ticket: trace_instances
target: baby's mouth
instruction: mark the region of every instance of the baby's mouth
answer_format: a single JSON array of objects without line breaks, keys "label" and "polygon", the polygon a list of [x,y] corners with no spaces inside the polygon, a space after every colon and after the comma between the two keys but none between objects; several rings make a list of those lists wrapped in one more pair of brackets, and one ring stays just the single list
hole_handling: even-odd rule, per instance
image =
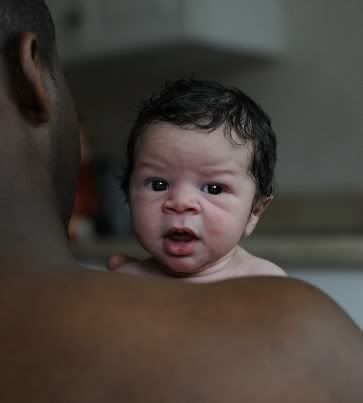
[{"label": "baby's mouth", "polygon": [[175,228],[170,230],[166,233],[165,238],[169,239],[175,242],[189,242],[195,240],[199,239],[198,238],[194,233],[193,231],[187,228],[175,229]]},{"label": "baby's mouth", "polygon": [[191,255],[195,249],[199,239],[193,231],[187,228],[171,228],[164,236],[163,246],[164,250],[168,255],[176,257],[183,257]]}]

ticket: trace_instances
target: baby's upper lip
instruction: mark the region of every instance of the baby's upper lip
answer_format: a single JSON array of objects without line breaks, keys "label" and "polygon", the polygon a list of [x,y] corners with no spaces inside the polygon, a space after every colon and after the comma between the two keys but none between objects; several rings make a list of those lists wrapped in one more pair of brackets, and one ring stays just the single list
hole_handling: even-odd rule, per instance
[{"label": "baby's upper lip", "polygon": [[196,238],[198,238],[196,234],[190,229],[186,227],[173,227],[169,229],[164,236],[167,237],[176,234],[187,234],[192,236]]}]

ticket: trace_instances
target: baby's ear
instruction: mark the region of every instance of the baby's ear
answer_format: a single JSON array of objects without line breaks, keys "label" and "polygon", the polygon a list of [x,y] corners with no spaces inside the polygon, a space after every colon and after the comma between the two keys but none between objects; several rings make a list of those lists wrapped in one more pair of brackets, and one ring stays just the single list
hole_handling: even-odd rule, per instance
[{"label": "baby's ear", "polygon": [[250,215],[249,220],[247,224],[244,232],[244,236],[247,237],[251,235],[255,228],[261,216],[271,203],[273,199],[273,198],[272,194],[271,196],[261,198],[261,199],[256,202]]}]

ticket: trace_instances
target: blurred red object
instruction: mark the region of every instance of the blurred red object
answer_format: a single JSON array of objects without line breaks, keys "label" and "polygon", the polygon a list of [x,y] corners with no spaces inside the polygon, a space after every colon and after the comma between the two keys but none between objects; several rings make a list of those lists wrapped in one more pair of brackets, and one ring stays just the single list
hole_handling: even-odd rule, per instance
[{"label": "blurred red object", "polygon": [[96,188],[95,170],[94,167],[92,150],[89,141],[89,131],[87,126],[83,120],[80,120],[80,127],[81,151],[81,159],[80,170],[78,178],[75,204],[73,214],[70,221],[68,233],[71,240],[80,240],[92,238],[95,236],[94,224],[94,218],[96,214],[98,206],[98,196]]},{"label": "blurred red object", "polygon": [[96,191],[95,178],[95,174],[93,166],[90,162],[85,164],[81,163],[80,170],[78,178],[77,186],[77,190],[74,209],[73,214],[78,215],[90,217],[94,217],[96,213],[98,204],[98,196]]}]

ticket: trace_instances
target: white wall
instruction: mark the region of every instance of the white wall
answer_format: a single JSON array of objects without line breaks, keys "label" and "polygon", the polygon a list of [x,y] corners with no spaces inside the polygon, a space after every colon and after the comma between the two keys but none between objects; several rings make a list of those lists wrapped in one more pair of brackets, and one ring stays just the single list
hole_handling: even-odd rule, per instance
[{"label": "white wall", "polygon": [[363,33],[363,2],[359,0],[306,0],[283,0],[286,17],[287,53],[275,64],[224,77],[228,81],[244,89],[261,103],[271,116],[279,139],[279,153],[278,176],[281,191],[363,190],[363,181],[360,174],[363,169]]},{"label": "white wall", "polygon": [[[281,192],[326,190],[345,191],[363,191],[363,181],[360,174],[363,169],[362,155],[363,147],[363,1],[357,0],[282,0],[285,23],[286,51],[273,62],[255,62],[247,61],[235,66],[228,65],[221,71],[200,71],[198,76],[216,79],[238,86],[258,101],[272,118],[279,142],[277,175]],[[144,66],[144,73],[126,73],[121,67],[126,63],[118,63],[94,67],[89,65],[69,74],[72,89],[80,107],[88,117],[97,138],[97,148],[100,153],[110,156],[116,164],[121,159],[124,143],[134,116],[138,98],[150,93],[166,78],[177,77],[180,71],[170,72],[167,76]],[[191,65],[191,72],[199,72]]]}]

